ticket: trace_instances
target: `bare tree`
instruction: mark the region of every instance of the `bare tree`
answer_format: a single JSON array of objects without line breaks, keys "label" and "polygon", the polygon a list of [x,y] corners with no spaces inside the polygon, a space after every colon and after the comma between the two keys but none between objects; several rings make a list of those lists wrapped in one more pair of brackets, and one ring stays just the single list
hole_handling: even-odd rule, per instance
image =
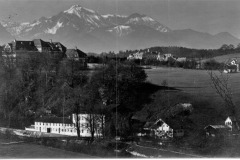
[{"label": "bare tree", "polygon": [[216,90],[216,92],[224,101],[226,109],[229,111],[232,116],[235,116],[236,114],[236,107],[233,101],[231,89],[229,83],[230,76],[228,75],[222,75],[225,73],[220,72],[220,75],[216,75],[218,74],[211,72],[213,71],[209,71],[208,73],[210,77],[212,83],[212,87]]},{"label": "bare tree", "polygon": [[91,139],[93,142],[95,135],[102,136],[103,136],[103,129],[104,131],[103,127],[105,124],[105,116],[100,114],[90,113],[85,118],[86,122],[84,127],[89,131],[90,131],[91,137]]}]

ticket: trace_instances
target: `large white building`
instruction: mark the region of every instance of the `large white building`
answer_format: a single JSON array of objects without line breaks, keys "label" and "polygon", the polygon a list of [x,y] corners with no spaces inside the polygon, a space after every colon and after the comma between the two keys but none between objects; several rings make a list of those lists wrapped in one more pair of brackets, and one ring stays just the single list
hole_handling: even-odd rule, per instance
[{"label": "large white building", "polygon": [[[77,136],[77,128],[76,126],[77,118],[76,114],[74,114],[70,117],[43,117],[35,120],[35,124],[25,128],[25,130],[34,131],[36,131],[48,133],[60,134],[72,136]],[[102,136],[102,128],[104,127],[105,123],[105,117],[104,115],[96,114],[79,114],[78,117],[79,119],[78,123],[80,127],[80,136],[85,137],[90,137],[91,135],[91,131],[93,128],[91,124],[91,120],[95,119],[93,124],[94,124],[95,136]]]}]

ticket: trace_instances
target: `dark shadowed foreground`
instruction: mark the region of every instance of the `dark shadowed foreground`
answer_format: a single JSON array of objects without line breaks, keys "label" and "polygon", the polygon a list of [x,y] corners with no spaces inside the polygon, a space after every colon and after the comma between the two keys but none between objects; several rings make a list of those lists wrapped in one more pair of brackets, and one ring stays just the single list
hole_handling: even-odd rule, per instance
[{"label": "dark shadowed foreground", "polygon": [[0,139],[0,159],[5,158],[98,158],[96,157],[84,154],[57,149],[35,144],[27,143],[19,141],[14,141],[4,140]]}]

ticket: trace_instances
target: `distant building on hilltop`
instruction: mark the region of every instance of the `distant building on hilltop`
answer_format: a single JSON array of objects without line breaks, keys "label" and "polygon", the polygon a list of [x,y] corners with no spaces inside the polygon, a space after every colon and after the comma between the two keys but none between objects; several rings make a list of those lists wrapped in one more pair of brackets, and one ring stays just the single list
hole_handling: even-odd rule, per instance
[{"label": "distant building on hilltop", "polygon": [[143,58],[143,56],[144,52],[138,52],[131,54],[126,58],[129,60],[142,60]]},{"label": "distant building on hilltop", "polygon": [[179,57],[175,60],[178,62],[186,62],[187,58],[185,57]]},{"label": "distant building on hilltop", "polygon": [[174,58],[171,53],[169,53],[161,55],[161,53],[158,53],[157,58],[157,60],[162,61],[168,61],[169,58]]}]

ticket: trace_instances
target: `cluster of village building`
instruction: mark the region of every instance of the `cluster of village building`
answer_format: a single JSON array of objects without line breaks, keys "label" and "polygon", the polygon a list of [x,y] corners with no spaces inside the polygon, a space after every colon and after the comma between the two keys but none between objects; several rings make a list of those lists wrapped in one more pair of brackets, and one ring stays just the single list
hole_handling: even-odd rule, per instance
[{"label": "cluster of village building", "polygon": [[[11,58],[16,66],[20,61],[24,61],[27,58],[32,54],[39,53],[49,53],[52,57],[56,56],[72,60],[77,61],[83,65],[83,66],[87,67],[87,54],[76,48],[74,49],[67,49],[64,45],[59,42],[47,42],[40,39],[35,39],[31,41],[25,41],[15,40],[5,45],[4,46],[2,53],[3,62],[6,64],[8,59]],[[76,123],[76,115],[72,114],[72,118],[68,117],[56,117],[51,114],[51,110],[46,109],[47,116],[39,118],[35,120],[35,124],[25,128],[27,130],[32,131],[36,131],[50,133],[60,134],[72,136],[77,136]],[[79,125],[81,129],[79,134],[82,136],[91,136],[90,131],[89,124],[90,122],[88,120],[90,115],[85,113],[83,114],[79,114]],[[95,136],[101,136],[100,124],[97,124],[98,128],[95,128]],[[100,115],[94,114],[95,117]]]},{"label": "cluster of village building", "polygon": [[[181,62],[183,63],[187,61],[187,58],[185,57],[175,57],[173,54],[169,53],[163,53],[165,54],[158,52],[150,52],[149,48],[148,50],[138,51],[129,55],[127,58],[129,60],[142,60],[146,58],[146,57],[157,60],[157,61],[161,62],[165,62],[169,61],[170,58],[175,61],[177,62]],[[239,72],[239,62],[238,58],[231,58],[224,63],[224,67],[223,72],[226,73],[234,73]],[[202,61],[196,60],[196,69],[203,69],[204,64],[203,63]]]},{"label": "cluster of village building", "polygon": [[[83,52],[77,48],[73,49],[67,49],[64,45],[59,42],[47,42],[40,39],[35,39],[31,41],[21,41],[15,40],[5,45],[3,49],[2,55],[3,59],[10,57],[16,60],[24,60],[28,54],[41,53],[50,53],[54,56],[61,56],[68,59],[72,59],[80,62],[85,66],[87,66],[87,55]],[[85,113],[83,114],[79,114],[79,122],[76,121],[76,115],[73,114],[71,117],[41,117],[35,120],[35,124],[29,127],[26,127],[26,130],[35,131],[73,136],[77,136],[76,124],[79,123],[80,128],[80,135],[84,137],[91,136],[89,128],[89,121],[87,121],[90,115]],[[161,138],[166,137],[170,138],[177,137],[181,137],[185,135],[184,123],[182,123],[178,120],[158,118],[155,122],[145,122],[143,129],[145,131],[138,134],[140,136],[148,135],[157,138]],[[205,128],[207,135],[211,136],[215,136],[222,133],[228,133],[235,130],[235,128],[239,129],[238,123],[236,121],[233,117],[228,117],[225,122],[225,125],[210,125]],[[169,53],[165,54],[157,53],[155,58],[160,61],[168,61],[169,58],[172,58],[180,62],[184,62],[187,60],[186,57],[182,57],[178,58]],[[228,67],[223,71],[227,73],[239,71],[239,64],[237,63],[237,59],[231,59],[226,64]],[[130,55],[126,58],[129,60],[139,59],[139,60],[143,59],[144,52],[139,51]],[[98,124],[96,129],[95,136],[101,136],[102,132],[100,126],[102,125]],[[184,108],[191,109],[193,105],[186,103],[181,104],[177,104]],[[101,116],[97,114],[93,116]]]},{"label": "cluster of village building", "polygon": [[188,59],[185,57],[176,57],[174,56],[170,53],[162,54],[159,52],[156,53],[156,52],[153,54],[150,53],[149,49],[146,51],[139,51],[135,53],[130,54],[127,58],[129,60],[141,60],[145,58],[143,57],[151,54],[152,56],[151,58],[155,59],[159,61],[168,61],[169,59],[170,58],[171,58],[179,62],[184,62]]},{"label": "cluster of village building", "polygon": [[2,54],[3,60],[6,60],[7,58],[11,58],[15,61],[19,61],[23,60],[29,56],[30,54],[39,53],[51,53],[52,56],[59,56],[64,58],[76,60],[80,62],[85,66],[87,65],[87,55],[83,52],[77,48],[73,49],[67,49],[64,45],[59,42],[47,42],[40,39],[35,39],[31,41],[25,41],[15,40],[11,42],[6,44],[3,49]]}]

